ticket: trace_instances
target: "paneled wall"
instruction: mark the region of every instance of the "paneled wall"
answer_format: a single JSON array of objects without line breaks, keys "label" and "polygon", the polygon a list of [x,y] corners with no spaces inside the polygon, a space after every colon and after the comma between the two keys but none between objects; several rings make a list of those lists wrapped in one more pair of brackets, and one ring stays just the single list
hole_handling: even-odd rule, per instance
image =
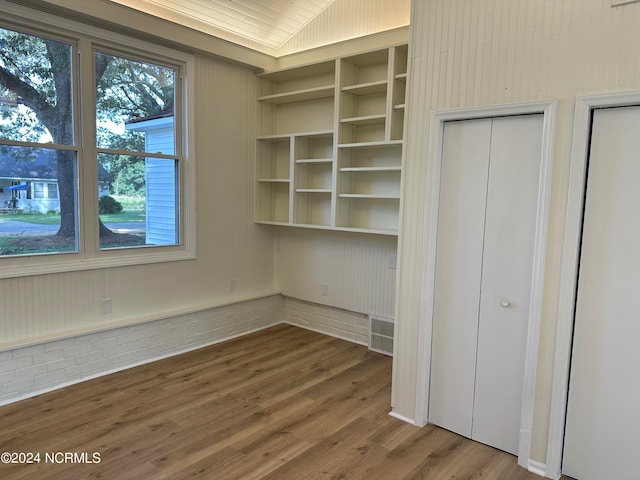
[{"label": "paneled wall", "polygon": [[[390,236],[291,228],[278,228],[276,232],[275,257],[275,277],[276,287],[286,296],[365,314],[371,313],[393,318],[394,310],[396,271],[396,253],[397,241],[396,237]],[[326,295],[323,295],[322,285],[326,285]]]},{"label": "paneled wall", "polygon": [[438,159],[428,158],[429,116],[432,111],[540,100],[555,98],[559,101],[555,143],[550,225],[547,241],[548,252],[546,265],[542,331],[540,344],[532,450],[533,460],[545,462],[561,258],[563,242],[575,96],[579,95],[640,89],[640,3],[612,8],[610,0],[566,0],[560,1],[532,0],[417,0],[413,2],[410,49],[412,63],[409,77],[408,128],[405,168],[404,226],[401,236],[399,267],[399,289],[396,309],[398,320],[393,396],[394,411],[399,415],[412,419],[415,413],[417,359],[417,334],[420,321],[420,271],[422,256],[422,234],[425,222],[426,172],[428,163]]},{"label": "paneled wall", "polygon": [[411,0],[336,0],[278,48],[277,57],[315,48],[321,46],[379,32],[409,25],[409,17]]}]

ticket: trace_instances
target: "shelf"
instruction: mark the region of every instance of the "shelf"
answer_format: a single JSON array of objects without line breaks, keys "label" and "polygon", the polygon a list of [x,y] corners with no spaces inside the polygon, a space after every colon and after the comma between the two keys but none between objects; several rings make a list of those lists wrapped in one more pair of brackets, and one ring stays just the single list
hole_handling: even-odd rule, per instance
[{"label": "shelf", "polygon": [[260,135],[256,144],[256,207],[255,222],[263,224],[359,233],[398,236],[401,189],[403,139],[408,49],[405,44],[290,68],[259,74],[258,123]]},{"label": "shelf", "polygon": [[257,139],[258,140],[281,141],[286,141],[290,140],[291,135],[289,134],[277,134],[273,135],[268,135],[258,136]]},{"label": "shelf", "polygon": [[334,133],[333,130],[314,130],[316,131],[300,132],[299,132],[291,134],[297,137],[323,137],[328,138],[332,137],[333,133]]},{"label": "shelf", "polygon": [[347,167],[338,169],[342,172],[388,172],[397,171],[397,172],[401,171],[401,166],[389,166],[387,167]]},{"label": "shelf", "polygon": [[338,196],[341,198],[345,198],[368,199],[382,199],[399,200],[401,195],[392,195],[370,194],[339,194]]},{"label": "shelf", "polygon": [[283,221],[272,221],[257,219],[253,221],[255,222],[254,223],[266,225],[288,226],[291,226],[291,224],[287,222]]},{"label": "shelf", "polygon": [[325,164],[332,163],[334,159],[330,158],[322,158],[314,159],[316,158],[313,158],[309,159],[299,159],[295,161],[296,163],[301,164]]},{"label": "shelf", "polygon": [[324,98],[333,97],[335,92],[335,84],[289,92],[275,94],[259,97],[258,100],[265,103],[278,104],[284,104],[304,101]]},{"label": "shelf", "polygon": [[256,219],[254,222],[258,224],[279,226],[308,229],[338,231],[354,233],[371,234],[390,236],[397,236],[399,232],[395,229],[390,229],[378,228],[374,229],[350,227],[336,227],[325,225],[302,223],[298,223],[294,224],[286,222],[270,221]]},{"label": "shelf", "polygon": [[398,146],[402,146],[404,140],[393,140],[391,141],[378,141],[368,142],[352,143],[338,144],[337,147],[345,149],[350,148],[374,148],[381,147]]},{"label": "shelf", "polygon": [[388,83],[385,79],[380,81],[370,82],[342,87],[342,92],[349,93],[356,95],[368,95],[374,93],[382,93],[386,92]]},{"label": "shelf", "polygon": [[370,115],[354,117],[342,119],[339,121],[344,124],[361,125],[384,124],[386,118],[386,114],[377,114],[375,115]]},{"label": "shelf", "polygon": [[279,70],[262,72],[257,74],[257,77],[275,82],[280,82],[291,81],[291,79],[300,79],[320,77],[331,74],[335,71],[335,59],[323,62],[291,67]]}]

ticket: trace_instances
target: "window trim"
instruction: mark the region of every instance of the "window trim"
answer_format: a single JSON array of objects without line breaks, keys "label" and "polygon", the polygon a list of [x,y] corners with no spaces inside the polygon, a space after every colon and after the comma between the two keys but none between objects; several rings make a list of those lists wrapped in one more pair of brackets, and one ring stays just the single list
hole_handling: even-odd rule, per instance
[{"label": "window trim", "polygon": [[[44,148],[59,148],[77,151],[77,175],[79,183],[77,205],[78,251],[0,257],[0,279],[26,276],[188,260],[196,259],[195,228],[195,191],[196,183],[194,158],[195,144],[194,120],[195,116],[195,60],[193,55],[118,33],[108,31],[19,5],[3,4],[0,8],[4,14],[0,26],[67,42],[74,46],[73,54],[90,58],[78,61],[73,73],[73,85],[74,110],[84,106],[85,116],[75,115],[79,121],[73,126],[77,136],[74,145],[31,144],[23,146],[40,146]],[[95,133],[95,115],[86,115],[86,109],[95,110],[95,93],[91,85],[95,85],[92,63],[94,51],[101,48],[117,52],[130,52],[127,56],[173,66],[179,71],[176,80],[176,123],[182,130],[176,133],[176,157],[181,158],[178,162],[179,202],[179,243],[175,245],[130,247],[119,249],[100,249],[98,231],[98,188]],[[81,90],[78,84],[90,86]]]}]

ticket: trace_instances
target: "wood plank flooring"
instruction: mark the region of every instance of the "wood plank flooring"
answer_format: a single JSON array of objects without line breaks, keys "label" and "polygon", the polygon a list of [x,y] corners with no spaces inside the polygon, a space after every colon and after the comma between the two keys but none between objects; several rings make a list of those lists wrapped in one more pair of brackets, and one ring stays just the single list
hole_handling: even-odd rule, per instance
[{"label": "wood plank flooring", "polygon": [[[282,325],[221,344],[110,375],[19,402],[0,408],[0,452],[40,452],[40,464],[0,464],[0,476],[3,480],[90,479],[180,480],[184,479],[267,480],[356,479],[378,480],[457,479],[536,480],[541,479],[517,466],[515,457],[433,426],[418,428],[390,417],[391,359],[368,351],[365,347],[291,326]],[[99,463],[76,463],[84,458],[67,459],[57,453],[58,463],[46,462],[45,453],[72,452],[93,460],[93,453],[99,454]]]}]

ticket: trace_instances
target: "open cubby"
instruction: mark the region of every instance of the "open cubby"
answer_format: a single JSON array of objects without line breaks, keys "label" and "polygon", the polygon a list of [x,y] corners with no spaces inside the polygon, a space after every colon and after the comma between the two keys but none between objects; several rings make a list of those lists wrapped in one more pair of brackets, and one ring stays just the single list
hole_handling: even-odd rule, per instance
[{"label": "open cubby", "polygon": [[401,184],[405,101],[408,64],[408,45],[399,45],[310,64],[259,74],[259,126],[261,134],[258,140],[256,166],[256,221],[260,222],[397,235]]}]

